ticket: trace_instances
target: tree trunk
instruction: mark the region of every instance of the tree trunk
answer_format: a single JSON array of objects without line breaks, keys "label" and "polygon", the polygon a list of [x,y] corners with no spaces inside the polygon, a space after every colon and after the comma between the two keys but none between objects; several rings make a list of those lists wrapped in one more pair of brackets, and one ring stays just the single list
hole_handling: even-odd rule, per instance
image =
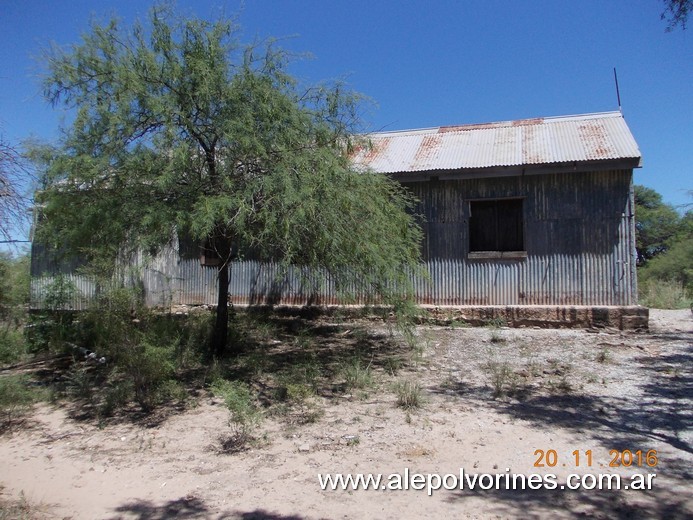
[{"label": "tree trunk", "polygon": [[229,282],[229,267],[231,248],[229,239],[224,238],[217,238],[215,248],[220,258],[221,263],[218,272],[218,295],[215,324],[212,342],[212,350],[215,357],[219,358],[225,354],[228,338],[228,319],[229,315],[228,308]]},{"label": "tree trunk", "polygon": [[215,357],[219,358],[225,353],[228,336],[228,310],[229,278],[228,263],[224,262],[218,272],[218,299],[217,303],[216,316],[212,345],[212,349]]}]

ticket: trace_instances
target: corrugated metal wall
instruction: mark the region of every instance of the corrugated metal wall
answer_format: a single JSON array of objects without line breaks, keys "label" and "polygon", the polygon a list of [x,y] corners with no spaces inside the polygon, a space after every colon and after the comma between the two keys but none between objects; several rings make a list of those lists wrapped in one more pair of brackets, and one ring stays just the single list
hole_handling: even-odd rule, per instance
[{"label": "corrugated metal wall", "polygon": [[[546,175],[533,175],[487,179],[420,182],[408,184],[420,202],[418,210],[425,218],[425,240],[423,248],[432,282],[417,284],[417,297],[421,303],[464,305],[628,305],[635,304],[637,291],[634,264],[634,218],[630,170]],[[527,258],[515,259],[468,259],[469,200],[523,197],[524,233]]]},{"label": "corrugated metal wall", "polygon": [[[425,216],[423,254],[430,277],[414,279],[418,303],[446,305],[629,305],[636,304],[635,245],[631,170],[474,179],[407,183],[420,201],[418,212]],[[144,288],[147,304],[216,304],[216,269],[200,267],[197,246],[174,243],[153,260],[138,256],[130,261],[141,270],[130,270],[130,282]],[[282,275],[277,265],[251,261],[233,262],[230,275],[230,295],[234,303],[336,303],[336,293],[327,276],[295,268]],[[523,197],[525,247],[528,257],[517,259],[468,259],[469,200]],[[51,275],[62,271],[78,288],[72,306],[81,309],[97,289],[90,281],[74,274],[75,263],[57,265],[38,243],[32,248],[32,302],[34,307],[42,307]]]}]

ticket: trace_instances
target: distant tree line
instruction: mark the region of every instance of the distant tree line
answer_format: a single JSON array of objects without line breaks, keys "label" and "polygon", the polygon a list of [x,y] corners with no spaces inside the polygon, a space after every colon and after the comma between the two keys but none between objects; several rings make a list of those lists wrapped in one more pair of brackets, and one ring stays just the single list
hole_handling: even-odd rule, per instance
[{"label": "distant tree line", "polygon": [[682,286],[689,295],[693,292],[693,211],[689,208],[682,214],[673,206],[664,202],[661,195],[653,189],[636,184],[635,189],[636,248],[639,277],[642,283],[661,281],[673,282]]}]

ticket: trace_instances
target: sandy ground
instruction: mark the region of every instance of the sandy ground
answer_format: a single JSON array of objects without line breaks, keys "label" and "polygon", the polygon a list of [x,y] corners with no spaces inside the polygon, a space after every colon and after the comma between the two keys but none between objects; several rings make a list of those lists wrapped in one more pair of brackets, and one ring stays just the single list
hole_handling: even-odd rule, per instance
[{"label": "sandy ground", "polygon": [[[355,396],[324,400],[325,414],[314,424],[294,427],[268,419],[260,427],[266,441],[249,450],[232,454],[219,452],[219,442],[229,431],[227,410],[216,399],[204,398],[193,408],[155,425],[124,423],[104,427],[69,419],[64,409],[42,406],[34,411],[31,427],[0,436],[0,480],[5,500],[22,495],[47,518],[96,519],[155,519],[178,518],[233,519],[376,518],[693,518],[691,467],[693,460],[693,322],[690,311],[652,311],[650,333],[604,331],[420,327],[418,331],[426,345],[422,358],[396,375],[423,384],[426,406],[410,414],[398,407],[388,374],[380,374],[380,387],[363,400]],[[317,473],[404,473],[406,468],[412,473],[472,473],[557,474],[559,487],[568,474],[656,474],[651,490],[441,490],[429,497],[425,491],[320,490]],[[609,467],[611,450],[657,450],[657,466]],[[538,450],[556,450],[556,467],[535,467]],[[586,450],[591,450],[592,467],[586,466]],[[580,466],[575,466],[574,450],[580,450]],[[496,385],[504,395],[493,397]]]}]

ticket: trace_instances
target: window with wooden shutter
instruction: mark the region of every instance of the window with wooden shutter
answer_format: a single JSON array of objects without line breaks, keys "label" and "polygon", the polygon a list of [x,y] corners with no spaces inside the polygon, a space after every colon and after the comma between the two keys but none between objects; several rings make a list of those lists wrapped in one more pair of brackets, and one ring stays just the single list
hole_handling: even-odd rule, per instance
[{"label": "window with wooden shutter", "polygon": [[486,200],[470,201],[469,236],[469,252],[498,252],[525,251],[524,241],[523,204],[523,199],[496,199]]}]

